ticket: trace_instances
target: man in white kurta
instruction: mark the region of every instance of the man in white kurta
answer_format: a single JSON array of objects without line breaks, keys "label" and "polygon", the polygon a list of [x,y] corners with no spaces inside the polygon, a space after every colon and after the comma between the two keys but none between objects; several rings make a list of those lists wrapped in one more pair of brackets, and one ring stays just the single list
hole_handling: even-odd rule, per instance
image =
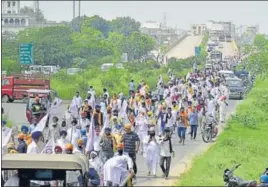
[{"label": "man in white kurta", "polygon": [[61,135],[60,140],[59,138],[56,142],[57,145],[61,147],[64,153],[65,153],[65,148],[66,144],[71,143],[66,139],[67,133],[67,132],[63,130],[63,131],[60,132],[60,137]]},{"label": "man in white kurta", "polygon": [[108,183],[112,183],[112,186],[117,186],[121,184],[129,175],[130,171],[131,173],[133,168],[133,163],[131,159],[128,155],[124,154],[123,153],[123,144],[118,144],[117,147],[117,151],[118,151],[116,155],[108,160],[107,161],[104,165],[103,169],[104,171],[104,183],[105,187]]},{"label": "man in white kurta", "polygon": [[98,156],[97,152],[93,151],[90,154],[89,165],[93,167],[97,172],[101,179],[103,178],[103,164],[104,164]]},{"label": "man in white kurta", "polygon": [[40,131],[36,131],[34,132],[33,132],[31,136],[32,136],[32,141],[29,145],[27,149],[27,153],[33,153],[38,154],[42,151],[40,151],[40,147],[38,146],[41,142],[42,143],[41,137],[42,139],[42,133]]},{"label": "man in white kurta", "polygon": [[80,130],[79,126],[73,126],[72,128],[68,129],[67,134],[67,140],[75,147],[77,146],[77,142],[81,137]]},{"label": "man in white kurta", "polygon": [[136,124],[136,132],[140,139],[141,143],[140,149],[141,148],[140,152],[142,153],[143,151],[143,141],[146,136],[147,136],[148,132],[148,121],[144,115],[144,113],[140,113],[135,120]]},{"label": "man in white kurta", "polygon": [[222,96],[218,99],[219,109],[219,118],[221,119],[219,119],[221,123],[224,123],[225,119],[225,106],[227,105],[226,100],[226,96]]},{"label": "man in white kurta", "polygon": [[159,146],[157,142],[158,141],[158,137],[157,136],[156,138],[155,131],[154,127],[151,127],[149,131],[149,135],[148,135],[145,137],[143,142],[144,146],[144,152],[143,157],[144,155],[146,163],[148,170],[148,176],[152,174],[154,176],[156,176],[156,172],[159,159]]},{"label": "man in white kurta", "polygon": [[216,105],[215,100],[211,97],[210,97],[208,102],[207,105],[207,111],[208,115],[212,115],[215,120],[216,120]]}]

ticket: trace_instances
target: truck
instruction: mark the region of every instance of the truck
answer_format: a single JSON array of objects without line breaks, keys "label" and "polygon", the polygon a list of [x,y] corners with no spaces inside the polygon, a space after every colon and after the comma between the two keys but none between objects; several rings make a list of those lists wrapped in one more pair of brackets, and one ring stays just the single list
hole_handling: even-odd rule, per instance
[{"label": "truck", "polygon": [[30,74],[13,74],[15,75],[7,76],[2,78],[1,99],[3,103],[12,102],[15,100],[23,100],[27,99],[28,95],[27,90],[32,89],[50,89],[50,79],[48,75]]}]

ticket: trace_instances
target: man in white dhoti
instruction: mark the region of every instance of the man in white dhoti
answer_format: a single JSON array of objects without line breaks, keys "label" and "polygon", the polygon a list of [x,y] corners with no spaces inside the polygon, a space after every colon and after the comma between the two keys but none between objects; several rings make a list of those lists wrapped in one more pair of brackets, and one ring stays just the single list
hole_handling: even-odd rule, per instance
[{"label": "man in white dhoti", "polygon": [[148,170],[148,176],[150,176],[152,174],[155,178],[156,176],[156,172],[159,159],[159,146],[157,142],[158,141],[158,137],[156,137],[155,132],[155,128],[153,127],[152,126],[149,130],[149,135],[147,135],[144,139],[143,144],[144,142],[144,154],[143,154],[145,158],[146,163]]},{"label": "man in white dhoti", "polygon": [[118,186],[128,177],[130,173],[133,173],[133,163],[131,159],[128,155],[124,154],[123,153],[123,143],[122,145],[121,143],[117,145],[117,154],[112,158],[108,160],[107,161],[104,165],[104,184],[105,186],[109,184],[111,184],[111,186]]}]

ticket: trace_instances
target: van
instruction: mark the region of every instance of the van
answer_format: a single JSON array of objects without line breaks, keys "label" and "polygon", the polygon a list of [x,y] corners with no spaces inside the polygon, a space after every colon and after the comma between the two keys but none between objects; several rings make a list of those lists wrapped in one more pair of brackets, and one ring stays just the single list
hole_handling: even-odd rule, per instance
[{"label": "van", "polygon": [[[101,71],[107,71],[111,68],[114,67],[114,64],[112,63],[104,63],[106,64],[102,64],[101,69]],[[115,67],[118,69],[124,69],[123,64],[121,63],[117,63],[116,65],[115,63]]]},{"label": "van", "polygon": [[74,75],[82,71],[81,70],[80,68],[70,68],[68,69],[67,70],[67,74],[70,75]]}]

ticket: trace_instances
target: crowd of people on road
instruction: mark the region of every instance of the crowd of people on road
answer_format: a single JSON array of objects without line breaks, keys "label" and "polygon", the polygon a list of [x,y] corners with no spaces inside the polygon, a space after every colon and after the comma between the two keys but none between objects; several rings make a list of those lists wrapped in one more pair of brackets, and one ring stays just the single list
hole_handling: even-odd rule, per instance
[{"label": "crowd of people on road", "polygon": [[[91,180],[91,185],[96,186],[109,184],[113,186],[121,185],[131,172],[133,183],[135,183],[138,167],[136,161],[137,155],[142,155],[148,170],[148,176],[157,176],[157,167],[160,166],[164,178],[168,180],[172,157],[176,155],[175,154],[172,141],[177,141],[182,145],[187,145],[186,138],[189,133],[191,141],[195,141],[197,137],[197,132],[198,128],[202,129],[204,122],[208,116],[221,123],[225,122],[225,106],[227,105],[228,93],[224,76],[219,76],[217,72],[217,68],[212,69],[198,70],[195,63],[192,72],[190,72],[184,77],[179,77],[175,76],[171,69],[168,73],[169,79],[166,83],[160,74],[157,83],[156,90],[153,92],[144,79],[138,85],[133,79],[129,83],[129,92],[127,96],[122,93],[110,95],[109,91],[104,87],[102,97],[98,98],[92,85],[90,86],[87,97],[83,99],[78,91],[69,104],[62,120],[57,116],[53,116],[51,124],[46,123],[43,129],[35,130],[39,124],[37,118],[33,118],[33,123],[29,126],[23,124],[17,137],[18,145],[11,143],[7,144],[7,149],[8,153],[22,153],[26,154],[30,153],[63,154],[85,154],[89,159],[89,163],[96,171]],[[2,133],[8,134],[11,130],[6,126],[6,122],[2,120]],[[45,144],[53,145],[53,150],[48,150],[40,145]],[[224,64],[220,64],[221,69],[227,69],[231,66]],[[171,139],[177,135],[179,139]]]}]

